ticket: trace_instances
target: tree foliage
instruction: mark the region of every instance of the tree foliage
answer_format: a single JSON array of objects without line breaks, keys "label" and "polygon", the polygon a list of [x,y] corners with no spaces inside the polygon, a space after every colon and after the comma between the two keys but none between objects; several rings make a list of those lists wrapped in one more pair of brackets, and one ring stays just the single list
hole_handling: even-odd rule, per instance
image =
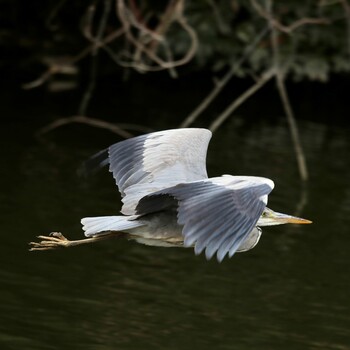
[{"label": "tree foliage", "polygon": [[256,75],[268,68],[272,61],[272,47],[270,37],[267,32],[272,29],[276,31],[280,61],[285,71],[295,80],[307,79],[326,81],[331,73],[347,73],[350,69],[350,6],[346,0],[275,1],[269,0],[169,0],[165,2],[128,0],[60,1],[47,2],[43,8],[43,2],[30,2],[30,7],[26,2],[1,0],[4,10],[0,16],[4,25],[0,38],[0,48],[23,53],[20,64],[25,65],[41,62],[48,67],[48,71],[29,87],[34,87],[46,81],[48,77],[57,73],[70,74],[73,67],[78,68],[83,60],[102,51],[111,59],[107,61],[108,70],[133,69],[140,73],[148,73],[161,70],[168,70],[172,77],[177,77],[179,67],[186,65],[189,70],[208,70],[218,72],[237,63],[264,29],[267,34],[255,44],[235,71],[236,76]]}]

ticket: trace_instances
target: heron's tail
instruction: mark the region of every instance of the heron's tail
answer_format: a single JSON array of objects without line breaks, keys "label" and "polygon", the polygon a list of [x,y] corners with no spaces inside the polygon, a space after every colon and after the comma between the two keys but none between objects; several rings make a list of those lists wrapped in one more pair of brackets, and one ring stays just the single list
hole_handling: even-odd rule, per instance
[{"label": "heron's tail", "polygon": [[81,219],[81,224],[83,225],[83,229],[86,237],[90,237],[108,231],[123,231],[138,227],[145,225],[143,222],[136,220],[137,216],[104,216],[100,217],[88,217]]}]

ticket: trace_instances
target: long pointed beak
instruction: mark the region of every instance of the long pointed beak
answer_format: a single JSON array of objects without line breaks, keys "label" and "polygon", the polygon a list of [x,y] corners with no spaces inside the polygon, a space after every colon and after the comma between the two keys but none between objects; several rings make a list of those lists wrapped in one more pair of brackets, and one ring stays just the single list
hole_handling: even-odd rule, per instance
[{"label": "long pointed beak", "polygon": [[312,222],[312,221],[305,219],[289,215],[281,213],[275,212],[273,213],[276,215],[273,220],[277,220],[275,221],[283,223],[300,224],[311,224]]}]

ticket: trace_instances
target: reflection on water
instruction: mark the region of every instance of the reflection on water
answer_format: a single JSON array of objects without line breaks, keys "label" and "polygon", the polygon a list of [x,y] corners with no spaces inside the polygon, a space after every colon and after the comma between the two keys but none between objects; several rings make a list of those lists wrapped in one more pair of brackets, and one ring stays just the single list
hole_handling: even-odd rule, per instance
[{"label": "reflection on water", "polygon": [[[247,253],[239,254],[219,265],[215,260],[207,262],[203,256],[196,257],[190,249],[148,247],[125,241],[107,242],[79,248],[34,254],[26,251],[26,243],[36,235],[59,230],[71,238],[81,237],[80,218],[89,215],[114,214],[119,208],[119,198],[110,175],[102,172],[92,179],[85,180],[75,176],[78,163],[105,145],[98,139],[86,149],[76,140],[55,141],[49,146],[31,139],[23,133],[23,142],[17,142],[18,130],[8,126],[0,132],[10,147],[0,155],[7,166],[0,170],[3,189],[1,194],[2,228],[3,235],[1,261],[1,305],[0,340],[1,348],[48,349],[156,349],[187,349],[197,347],[204,349],[350,349],[350,321],[349,282],[350,264],[348,257],[350,205],[349,129],[329,129],[323,126],[305,122],[300,124],[311,178],[304,194],[308,198],[299,214],[314,221],[313,225],[271,227],[265,229],[258,247]],[[269,205],[272,209],[293,214],[300,209],[301,191],[296,164],[288,132],[284,124],[272,125],[260,122],[250,126],[237,119],[214,135],[208,154],[208,168],[211,176],[226,173],[265,176],[274,179],[276,186],[271,196]]]}]

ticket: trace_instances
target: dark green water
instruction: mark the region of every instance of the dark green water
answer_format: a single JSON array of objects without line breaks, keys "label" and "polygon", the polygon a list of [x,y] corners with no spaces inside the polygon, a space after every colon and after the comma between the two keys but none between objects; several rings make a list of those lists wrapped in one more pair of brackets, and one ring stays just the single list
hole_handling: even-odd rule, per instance
[{"label": "dark green water", "polygon": [[30,122],[4,123],[1,127],[1,185],[1,230],[0,349],[306,349],[350,349],[350,261],[349,257],[350,235],[350,166],[349,161],[350,127],[330,127],[310,122],[299,122],[310,173],[310,181],[302,193],[288,131],[283,121],[268,123],[260,121],[248,124],[238,117],[214,134],[208,155],[208,170],[211,177],[224,173],[265,176],[274,179],[276,186],[270,198],[269,206],[274,210],[300,215],[314,221],[314,225],[273,227],[264,229],[263,237],[257,247],[250,252],[239,254],[221,264],[193,254],[192,250],[149,247],[126,241],[104,242],[94,245],[50,252],[28,253],[26,244],[37,235],[59,230],[70,238],[81,238],[80,218],[85,216],[114,215],[119,209],[119,195],[109,174],[103,171],[90,179],[80,179],[76,171],[80,162],[99,149],[119,139],[103,131],[89,130],[79,126],[56,131],[41,142],[32,137],[35,128]]}]

